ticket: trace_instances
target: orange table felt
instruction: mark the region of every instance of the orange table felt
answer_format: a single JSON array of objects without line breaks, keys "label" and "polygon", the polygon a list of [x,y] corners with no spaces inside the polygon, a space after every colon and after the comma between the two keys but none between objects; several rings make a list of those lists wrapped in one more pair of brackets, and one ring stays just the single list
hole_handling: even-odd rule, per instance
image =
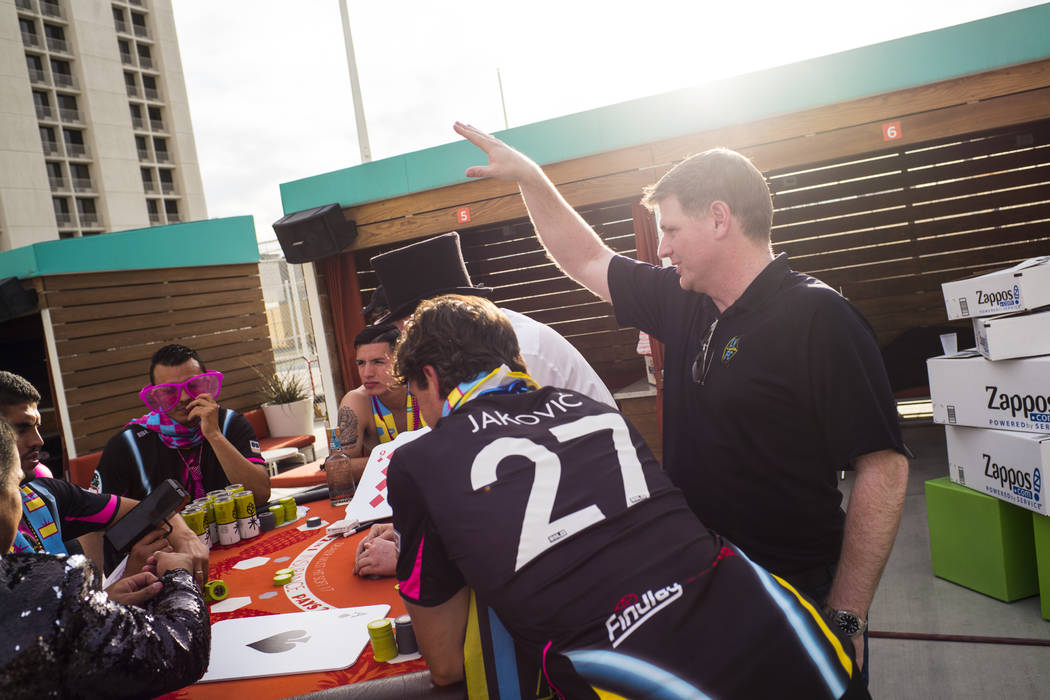
[{"label": "orange table felt", "polygon": [[270,487],[275,488],[287,488],[318,485],[326,483],[326,472],[320,468],[322,461],[318,460],[280,473],[270,478]]},{"label": "orange table felt", "polygon": [[[357,545],[367,531],[348,537],[327,538],[324,529],[300,530],[306,518],[301,516],[297,521],[233,546],[213,548],[210,555],[210,579],[221,579],[228,585],[230,598],[251,596],[251,603],[232,612],[211,614],[211,623],[234,618],[285,613],[334,607],[348,607],[386,603],[391,606],[390,617],[406,613],[393,579],[364,579],[353,574],[353,563]],[[196,684],[170,694],[164,698],[195,699],[250,697],[256,700],[283,698],[353,683],[426,669],[423,659],[397,664],[375,662],[370,647],[366,647],[355,664],[346,670]],[[329,524],[343,517],[344,507],[332,508],[326,499],[306,504],[309,509],[306,517],[317,515]],[[286,587],[275,586],[272,581],[275,571],[285,568],[296,568],[296,582]],[[239,562],[254,557],[268,557],[268,563],[246,570],[232,568]],[[277,595],[262,598],[269,592]]]}]

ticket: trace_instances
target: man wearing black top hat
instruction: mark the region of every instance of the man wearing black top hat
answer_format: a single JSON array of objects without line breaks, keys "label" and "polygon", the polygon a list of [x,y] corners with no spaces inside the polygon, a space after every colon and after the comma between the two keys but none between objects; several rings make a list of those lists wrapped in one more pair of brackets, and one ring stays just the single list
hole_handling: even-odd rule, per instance
[{"label": "man wearing black top hat", "polygon": [[[482,285],[472,285],[462,254],[458,232],[451,232],[375,256],[370,262],[378,277],[389,311],[375,322],[403,327],[405,319],[413,313],[420,302],[444,294],[461,294],[488,298],[493,290]],[[500,308],[514,329],[522,355],[531,376],[542,386],[556,386],[572,389],[616,409],[615,400],[602,381],[579,352],[565,338],[549,327],[515,311]],[[389,526],[377,526],[359,545],[355,571],[362,575],[392,575],[396,554],[389,536]]]}]

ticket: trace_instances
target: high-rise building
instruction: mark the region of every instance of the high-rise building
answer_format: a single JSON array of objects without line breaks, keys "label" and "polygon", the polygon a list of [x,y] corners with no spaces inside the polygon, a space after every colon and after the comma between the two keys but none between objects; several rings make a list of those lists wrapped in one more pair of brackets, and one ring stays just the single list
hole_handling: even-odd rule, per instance
[{"label": "high-rise building", "polygon": [[0,0],[0,251],[44,241],[206,218],[206,209],[170,0]]}]

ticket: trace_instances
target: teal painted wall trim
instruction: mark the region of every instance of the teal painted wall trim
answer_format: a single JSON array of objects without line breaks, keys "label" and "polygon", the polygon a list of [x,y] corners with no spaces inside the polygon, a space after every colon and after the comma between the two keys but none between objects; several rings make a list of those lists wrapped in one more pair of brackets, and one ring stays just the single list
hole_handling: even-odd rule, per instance
[{"label": "teal painted wall trim", "polygon": [[[1050,3],[967,23],[650,97],[630,101],[497,132],[499,136],[540,163],[551,163],[907,88],[1050,57]],[[279,187],[285,214],[334,202],[344,207],[464,182],[465,168],[481,163],[480,152],[464,140],[285,183]]]},{"label": "teal painted wall trim", "polygon": [[43,242],[0,253],[0,278],[13,277],[24,278],[84,272],[135,270],[251,263],[260,261],[252,215],[167,225],[87,237]]}]

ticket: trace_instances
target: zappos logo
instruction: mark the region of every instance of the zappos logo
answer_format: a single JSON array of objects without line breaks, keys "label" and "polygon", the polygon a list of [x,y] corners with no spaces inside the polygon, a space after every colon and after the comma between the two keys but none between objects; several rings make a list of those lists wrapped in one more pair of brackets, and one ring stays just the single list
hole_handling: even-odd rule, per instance
[{"label": "zappos logo", "polygon": [[1036,466],[1033,473],[1033,500],[1038,501],[1040,500],[1041,486],[1041,470]]},{"label": "zappos logo", "polygon": [[740,340],[740,336],[733,336],[724,347],[721,360],[723,364],[727,364],[737,353],[739,349]]}]

